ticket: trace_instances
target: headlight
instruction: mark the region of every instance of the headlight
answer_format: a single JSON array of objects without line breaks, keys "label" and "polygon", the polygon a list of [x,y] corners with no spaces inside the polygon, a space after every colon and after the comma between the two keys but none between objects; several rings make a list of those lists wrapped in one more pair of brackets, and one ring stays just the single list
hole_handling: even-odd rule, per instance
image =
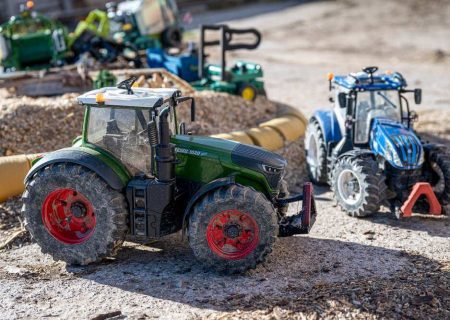
[{"label": "headlight", "polygon": [[387,161],[393,162],[396,166],[400,167],[403,165],[402,162],[399,157],[397,152],[390,142],[387,141],[386,148],[386,152],[385,156]]}]

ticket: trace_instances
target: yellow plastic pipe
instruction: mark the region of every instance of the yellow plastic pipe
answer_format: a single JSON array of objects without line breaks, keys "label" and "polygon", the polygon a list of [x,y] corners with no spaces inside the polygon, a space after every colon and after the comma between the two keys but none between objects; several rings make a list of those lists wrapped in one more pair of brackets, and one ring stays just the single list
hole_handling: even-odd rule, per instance
[{"label": "yellow plastic pipe", "polygon": [[260,124],[259,127],[254,128],[244,131],[234,131],[234,132],[211,135],[211,137],[225,139],[247,144],[253,144],[264,148],[273,151],[280,149],[285,146],[285,142],[292,142],[297,140],[305,135],[306,126],[308,121],[301,111],[292,107],[283,104],[277,113],[278,117]]},{"label": "yellow plastic pipe", "polygon": [[305,125],[299,118],[292,115],[287,115],[282,117],[276,118],[260,124],[260,127],[269,127],[277,131],[286,141],[291,142],[295,141],[300,138],[304,134],[305,130]]},{"label": "yellow plastic pipe", "polygon": [[234,132],[211,135],[212,136],[210,137],[223,139],[230,140],[246,144],[254,144],[252,139],[250,138],[246,132],[242,131],[234,131]]},{"label": "yellow plastic pipe", "polygon": [[261,147],[272,151],[280,149],[284,147],[284,141],[282,136],[278,132],[273,129],[269,127],[261,127],[257,128],[253,128],[245,132],[250,136],[254,143],[254,144]]},{"label": "yellow plastic pipe", "polygon": [[24,179],[31,167],[31,163],[36,157],[36,155],[15,155],[17,156],[0,157],[0,202],[5,202],[8,198],[22,194],[24,190]]}]

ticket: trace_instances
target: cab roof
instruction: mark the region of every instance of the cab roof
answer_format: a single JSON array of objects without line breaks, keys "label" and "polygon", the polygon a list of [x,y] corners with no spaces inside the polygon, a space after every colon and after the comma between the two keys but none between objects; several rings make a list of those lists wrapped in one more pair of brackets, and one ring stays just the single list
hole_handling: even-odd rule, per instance
[{"label": "cab roof", "polygon": [[345,88],[350,90],[361,91],[393,90],[400,90],[406,87],[407,85],[406,81],[400,73],[384,74],[373,74],[372,79],[369,74],[365,72],[360,72],[358,73],[352,73],[348,75],[344,76],[335,76],[333,79],[333,83],[337,85]]},{"label": "cab roof", "polygon": [[133,94],[128,94],[127,90],[114,87],[107,87],[90,91],[82,95],[77,98],[78,102],[83,105],[99,105],[98,101],[99,97],[103,101],[101,105],[124,107],[147,108],[152,109],[160,106],[166,101],[171,98],[179,97],[182,93],[178,89],[166,88],[132,88]]}]

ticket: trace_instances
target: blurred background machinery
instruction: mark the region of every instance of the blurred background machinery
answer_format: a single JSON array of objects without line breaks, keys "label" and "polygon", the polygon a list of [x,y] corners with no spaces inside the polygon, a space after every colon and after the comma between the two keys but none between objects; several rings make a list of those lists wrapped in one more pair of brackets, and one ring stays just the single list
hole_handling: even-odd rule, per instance
[{"label": "blurred background machinery", "polygon": [[[98,8],[104,8],[106,3],[111,1],[105,0],[37,0],[36,3],[36,9],[41,12],[45,12],[49,17],[59,19],[66,23],[74,22],[75,23],[86,16],[91,10]],[[215,8],[228,7],[239,4],[243,4],[253,2],[259,2],[256,0],[234,0],[230,1],[212,0],[178,0],[177,3],[182,12],[199,12]],[[2,9],[0,12],[0,22],[4,22],[11,16],[19,13],[19,9],[17,0],[0,0],[0,5]],[[160,0],[164,2],[171,0]]]}]

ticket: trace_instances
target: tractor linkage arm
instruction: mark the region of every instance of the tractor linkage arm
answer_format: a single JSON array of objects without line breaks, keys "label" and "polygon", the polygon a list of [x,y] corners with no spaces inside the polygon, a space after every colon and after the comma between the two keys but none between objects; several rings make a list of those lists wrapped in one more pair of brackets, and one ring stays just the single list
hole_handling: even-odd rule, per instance
[{"label": "tractor linkage arm", "polygon": [[303,193],[286,198],[280,199],[277,200],[277,205],[281,207],[285,206],[290,203],[301,201],[303,201],[301,211],[295,215],[283,217],[280,222],[279,233],[279,237],[286,237],[291,236],[297,234],[308,234],[315,221],[317,213],[313,193],[313,188],[312,183],[308,182],[303,185]]}]

